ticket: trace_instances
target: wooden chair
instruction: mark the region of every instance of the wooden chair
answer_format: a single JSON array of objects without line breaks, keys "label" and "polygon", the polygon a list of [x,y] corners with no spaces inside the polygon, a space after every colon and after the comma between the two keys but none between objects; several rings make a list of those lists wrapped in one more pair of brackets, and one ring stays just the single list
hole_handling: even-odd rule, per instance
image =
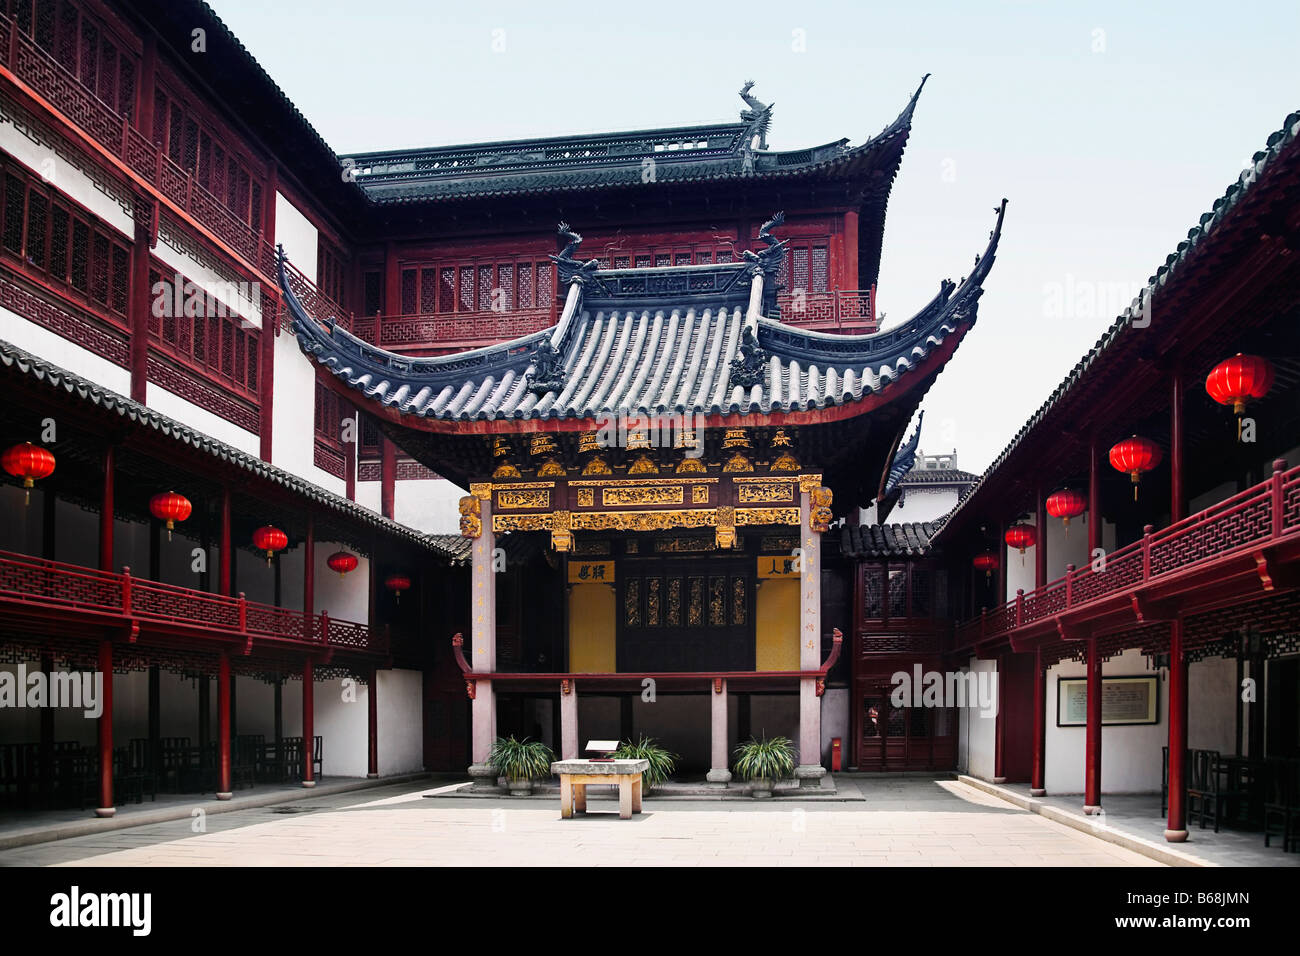
[{"label": "wooden chair", "polygon": [[1272,836],[1281,836],[1283,852],[1293,852],[1300,848],[1300,760],[1271,760],[1267,762],[1267,776],[1263,814],[1264,846],[1269,847]]},{"label": "wooden chair", "polygon": [[164,737],[159,740],[160,765],[158,772],[168,792],[180,792],[186,770],[189,764],[189,756],[191,745],[189,737]]},{"label": "wooden chair", "polygon": [[151,800],[156,802],[158,786],[158,775],[153,765],[150,740],[146,738],[134,738],[129,741],[124,772],[124,784],[138,792],[140,796],[139,802],[143,802],[143,795],[148,794]]},{"label": "wooden chair", "polygon": [[1207,814],[1212,819],[1215,832],[1219,831],[1222,808],[1218,790],[1219,779],[1216,768],[1219,755],[1217,751],[1201,750],[1192,750],[1190,754],[1190,761],[1188,765],[1187,812],[1189,824],[1194,817],[1203,830]]},{"label": "wooden chair", "polygon": [[241,735],[236,738],[232,761],[232,786],[237,789],[244,787],[252,787],[257,779],[257,772],[261,757],[265,750],[264,735]]}]

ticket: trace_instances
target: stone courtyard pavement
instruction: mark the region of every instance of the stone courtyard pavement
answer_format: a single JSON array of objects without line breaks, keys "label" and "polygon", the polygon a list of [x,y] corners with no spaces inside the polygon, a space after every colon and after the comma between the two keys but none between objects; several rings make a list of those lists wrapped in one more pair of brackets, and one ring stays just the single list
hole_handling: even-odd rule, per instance
[{"label": "stone courtyard pavement", "polygon": [[590,798],[588,816],[560,821],[558,799],[425,797],[431,785],[410,783],[299,800],[292,804],[207,815],[205,833],[192,833],[193,820],[147,825],[0,852],[0,865],[134,866],[309,865],[331,866],[658,865],[1154,866],[1153,860],[1021,809],[963,783],[951,779],[899,778],[858,781],[864,802],[646,800],[644,813],[628,821],[618,820],[616,800]]}]

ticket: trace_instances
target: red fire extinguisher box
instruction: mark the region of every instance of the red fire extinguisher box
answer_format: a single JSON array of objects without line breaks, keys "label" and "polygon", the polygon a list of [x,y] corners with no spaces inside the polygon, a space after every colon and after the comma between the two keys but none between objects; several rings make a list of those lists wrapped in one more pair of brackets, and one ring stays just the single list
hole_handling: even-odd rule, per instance
[{"label": "red fire extinguisher box", "polygon": [[842,749],[841,738],[836,737],[831,740],[831,756],[832,770],[836,772],[841,771],[842,757]]}]

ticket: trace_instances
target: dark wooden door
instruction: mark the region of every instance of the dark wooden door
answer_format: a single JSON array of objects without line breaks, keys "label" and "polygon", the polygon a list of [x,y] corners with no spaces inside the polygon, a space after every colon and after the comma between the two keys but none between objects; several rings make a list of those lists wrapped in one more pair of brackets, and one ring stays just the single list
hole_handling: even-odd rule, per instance
[{"label": "dark wooden door", "polygon": [[625,559],[617,569],[617,667],[620,672],[653,672],[753,670],[755,662],[754,593],[755,563],[752,557],[713,554],[697,559],[657,558]]}]

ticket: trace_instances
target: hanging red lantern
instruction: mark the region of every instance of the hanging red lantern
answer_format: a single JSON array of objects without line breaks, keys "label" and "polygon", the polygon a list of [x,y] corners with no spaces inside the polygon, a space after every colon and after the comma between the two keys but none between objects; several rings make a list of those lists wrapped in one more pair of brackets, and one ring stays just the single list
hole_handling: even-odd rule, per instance
[{"label": "hanging red lantern", "polygon": [[287,535],[281,530],[273,526],[268,525],[256,529],[253,534],[253,544],[260,550],[265,552],[268,568],[275,553],[287,547],[288,542]]},{"label": "hanging red lantern", "polygon": [[25,503],[30,504],[30,491],[36,480],[47,478],[55,470],[55,459],[52,453],[44,447],[25,442],[8,448],[3,454],[1,461],[6,472],[12,476],[21,478],[25,491]]},{"label": "hanging red lantern", "polygon": [[1074,489],[1063,488],[1055,491],[1046,499],[1045,507],[1048,514],[1052,517],[1059,517],[1063,519],[1064,528],[1067,535],[1070,519],[1081,515],[1086,509],[1086,498],[1082,492]]},{"label": "hanging red lantern", "polygon": [[1162,460],[1163,454],[1159,446],[1153,441],[1144,437],[1134,436],[1116,443],[1110,450],[1109,459],[1112,467],[1119,471],[1129,473],[1134,485],[1134,501],[1138,496],[1138,486],[1142,473],[1153,470]]},{"label": "hanging red lantern", "polygon": [[341,579],[349,572],[355,570],[359,563],[357,556],[346,551],[340,550],[330,555],[327,560],[328,566],[339,574]]},{"label": "hanging red lantern", "polygon": [[188,519],[192,512],[192,504],[187,498],[173,491],[156,494],[150,499],[150,511],[155,518],[165,522],[170,542],[176,521],[182,522]]},{"label": "hanging red lantern", "polygon": [[411,581],[409,577],[402,574],[396,573],[388,576],[385,581],[385,587],[394,593],[397,603],[400,603],[400,593],[411,588]]},{"label": "hanging red lantern", "polygon": [[1241,418],[1249,401],[1262,399],[1269,391],[1274,381],[1274,369],[1272,364],[1264,357],[1239,354],[1218,364],[1209,374],[1206,380],[1206,391],[1220,405],[1232,405],[1238,420],[1237,439],[1241,440]]},{"label": "hanging red lantern", "polygon": [[1007,545],[1018,550],[1023,559],[1026,548],[1036,546],[1036,530],[1034,526],[1024,523],[1017,523],[1007,529],[1004,536]]},{"label": "hanging red lantern", "polygon": [[999,567],[999,558],[994,552],[985,552],[975,556],[973,560],[973,565],[976,570],[983,570],[986,575],[986,580],[991,578],[991,572]]}]

